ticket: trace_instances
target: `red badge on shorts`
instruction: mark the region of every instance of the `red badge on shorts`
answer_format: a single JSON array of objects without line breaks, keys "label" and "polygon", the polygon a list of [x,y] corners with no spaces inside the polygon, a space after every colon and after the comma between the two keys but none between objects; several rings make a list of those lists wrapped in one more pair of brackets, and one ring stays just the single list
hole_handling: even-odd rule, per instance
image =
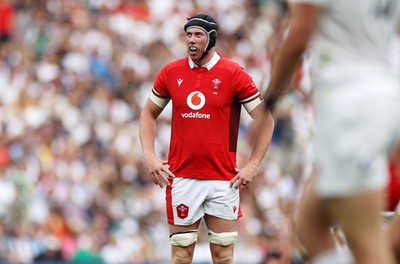
[{"label": "red badge on shorts", "polygon": [[176,207],[177,214],[179,218],[183,219],[187,217],[189,212],[189,208],[188,206],[184,204],[180,204],[180,205]]}]

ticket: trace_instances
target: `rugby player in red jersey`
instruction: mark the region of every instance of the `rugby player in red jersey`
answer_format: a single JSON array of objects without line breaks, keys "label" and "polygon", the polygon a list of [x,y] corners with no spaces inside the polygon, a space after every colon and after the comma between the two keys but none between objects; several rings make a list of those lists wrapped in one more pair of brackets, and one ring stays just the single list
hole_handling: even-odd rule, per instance
[{"label": "rugby player in red jersey", "polygon": [[[140,135],[145,165],[155,184],[166,188],[166,208],[170,232],[170,240],[172,247],[172,263],[191,263],[193,256],[200,221],[204,219],[207,229],[213,263],[233,263],[234,244],[237,238],[237,222],[241,214],[239,202],[239,189],[248,187],[254,178],[271,140],[274,124],[271,113],[263,106],[259,91],[251,77],[239,64],[219,56],[215,49],[218,27],[213,17],[203,14],[190,17],[184,27],[188,57],[176,60],[164,66],[157,76],[151,93],[143,109],[140,120]],[[254,146],[247,164],[238,171],[236,164],[236,155],[240,114],[242,105],[254,120],[260,123],[258,136],[253,139]],[[156,156],[154,148],[156,133],[156,120],[170,100],[172,103],[171,139],[168,160],[164,161]]]}]

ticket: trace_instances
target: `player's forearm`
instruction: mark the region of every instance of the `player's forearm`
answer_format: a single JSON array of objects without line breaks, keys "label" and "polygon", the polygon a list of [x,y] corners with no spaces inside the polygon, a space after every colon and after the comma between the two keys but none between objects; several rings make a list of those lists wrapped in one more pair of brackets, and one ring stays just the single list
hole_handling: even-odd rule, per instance
[{"label": "player's forearm", "polygon": [[156,120],[149,115],[145,113],[142,113],[140,120],[139,131],[139,135],[142,149],[144,156],[150,156],[155,155],[154,144],[156,133]]},{"label": "player's forearm", "polygon": [[270,111],[266,111],[264,114],[264,118],[259,119],[255,120],[257,129],[254,134],[254,143],[252,152],[248,163],[253,164],[258,167],[262,161],[267,151],[271,141],[273,133],[274,127],[274,121],[272,115]]},{"label": "player's forearm", "polygon": [[287,39],[287,40],[283,42],[277,54],[272,67],[272,77],[269,84],[266,92],[264,95],[264,99],[266,100],[266,104],[271,106],[272,109],[275,104],[282,96],[288,92],[290,87],[289,85],[292,78],[293,74],[299,63],[305,50],[305,46],[292,42],[296,40]]},{"label": "player's forearm", "polygon": [[318,8],[312,7],[308,5],[299,5],[292,13],[290,21],[289,30],[286,38],[282,41],[278,50],[272,66],[271,80],[268,86],[268,88],[264,96],[265,102],[267,106],[271,106],[271,110],[275,104],[284,94],[288,92],[290,88],[289,85],[293,75],[301,60],[303,55],[307,48],[317,28],[319,16],[320,12]]}]

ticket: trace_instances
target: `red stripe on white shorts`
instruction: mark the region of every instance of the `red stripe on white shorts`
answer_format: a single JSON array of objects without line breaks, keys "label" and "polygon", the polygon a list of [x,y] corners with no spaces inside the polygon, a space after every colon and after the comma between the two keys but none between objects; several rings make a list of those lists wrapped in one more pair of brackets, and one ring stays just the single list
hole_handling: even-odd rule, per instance
[{"label": "red stripe on white shorts", "polygon": [[169,224],[174,225],[174,218],[172,204],[172,191],[173,179],[169,179],[170,185],[166,187],[166,210],[168,222]]}]

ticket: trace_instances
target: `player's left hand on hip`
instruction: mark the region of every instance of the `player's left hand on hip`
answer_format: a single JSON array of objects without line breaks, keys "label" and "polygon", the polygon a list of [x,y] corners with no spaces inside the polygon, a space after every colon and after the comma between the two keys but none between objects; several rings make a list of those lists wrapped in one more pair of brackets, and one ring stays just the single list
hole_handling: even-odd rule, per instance
[{"label": "player's left hand on hip", "polygon": [[232,187],[232,186],[237,189],[239,188],[244,189],[248,189],[253,179],[256,175],[257,171],[257,166],[255,166],[251,164],[247,164],[246,166],[241,169],[236,169],[237,173],[235,177],[231,180],[230,186]]}]

